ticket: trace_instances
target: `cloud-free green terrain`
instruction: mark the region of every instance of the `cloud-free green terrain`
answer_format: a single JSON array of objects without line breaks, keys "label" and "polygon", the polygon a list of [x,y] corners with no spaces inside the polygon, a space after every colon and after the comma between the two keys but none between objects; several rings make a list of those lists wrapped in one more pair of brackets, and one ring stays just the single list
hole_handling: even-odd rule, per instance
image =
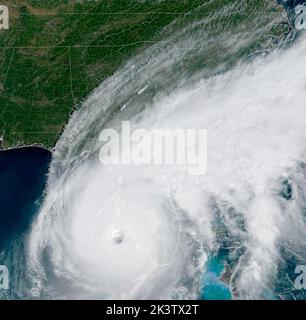
[{"label": "cloud-free green terrain", "polygon": [[[7,5],[10,10],[10,30],[0,30],[0,133],[3,149],[21,145],[39,144],[49,148],[53,147],[67,122],[70,114],[98,84],[113,73],[132,56],[154,43],[162,40],[178,27],[208,17],[207,28],[203,29],[203,35],[208,34],[213,39],[218,39],[218,35],[228,33],[230,39],[231,32],[238,29],[245,34],[254,33],[253,41],[247,44],[234,56],[223,48],[222,43],[217,40],[207,47],[208,55],[204,54],[201,63],[212,67],[219,64],[224,57],[231,63],[235,63],[239,57],[248,57],[258,51],[268,50],[275,47],[280,36],[286,32],[286,26],[278,23],[285,21],[282,8],[272,1],[258,0],[185,0],[135,1],[131,0],[69,1],[2,0],[1,4]],[[236,4],[241,2],[241,10],[231,9]]]}]

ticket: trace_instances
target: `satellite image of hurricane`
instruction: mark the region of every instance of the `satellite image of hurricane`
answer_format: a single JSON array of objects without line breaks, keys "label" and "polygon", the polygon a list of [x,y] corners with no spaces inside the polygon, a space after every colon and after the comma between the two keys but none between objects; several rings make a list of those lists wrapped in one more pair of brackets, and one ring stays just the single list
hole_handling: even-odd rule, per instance
[{"label": "satellite image of hurricane", "polygon": [[304,300],[306,296],[306,2],[294,0],[124,0],[72,1],[0,0],[0,121],[0,300],[64,300],[68,299],[105,300]]}]

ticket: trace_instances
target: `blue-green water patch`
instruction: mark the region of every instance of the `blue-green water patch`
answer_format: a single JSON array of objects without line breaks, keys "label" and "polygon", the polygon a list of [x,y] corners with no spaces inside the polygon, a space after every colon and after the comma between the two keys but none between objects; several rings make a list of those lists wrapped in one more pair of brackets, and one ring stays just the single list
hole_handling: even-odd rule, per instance
[{"label": "blue-green water patch", "polygon": [[226,284],[220,280],[220,277],[224,271],[225,267],[224,263],[221,257],[217,255],[210,258],[207,263],[205,272],[202,279],[202,288],[200,296],[200,300],[232,300],[232,295],[230,290]]}]

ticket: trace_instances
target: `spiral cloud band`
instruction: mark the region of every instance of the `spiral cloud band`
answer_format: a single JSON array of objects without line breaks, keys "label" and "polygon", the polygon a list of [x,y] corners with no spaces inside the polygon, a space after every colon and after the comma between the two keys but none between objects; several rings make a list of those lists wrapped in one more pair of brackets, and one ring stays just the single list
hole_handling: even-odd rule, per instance
[{"label": "spiral cloud band", "polygon": [[[28,265],[32,281],[30,293],[33,297],[127,299],[196,299],[201,293],[208,258],[226,245],[229,271],[225,280],[233,295],[240,298],[264,298],[276,292],[279,271],[286,260],[283,248],[287,248],[301,262],[305,257],[305,198],[304,191],[306,180],[306,119],[305,115],[306,87],[306,72],[301,66],[306,64],[306,40],[303,36],[292,48],[239,64],[230,71],[208,78],[200,71],[192,75],[187,72],[180,72],[180,64],[205,48],[205,43],[200,43],[196,31],[188,46],[183,47],[185,32],[163,44],[163,50],[154,45],[102,83],[73,115],[55,149],[44,203],[33,225],[28,240]],[[99,138],[103,129],[113,129],[121,133],[123,121],[130,121],[132,129],[144,128],[150,132],[156,128],[167,130],[207,130],[207,172],[203,175],[191,175],[186,166],[155,164],[101,164],[98,155],[104,143]]]}]

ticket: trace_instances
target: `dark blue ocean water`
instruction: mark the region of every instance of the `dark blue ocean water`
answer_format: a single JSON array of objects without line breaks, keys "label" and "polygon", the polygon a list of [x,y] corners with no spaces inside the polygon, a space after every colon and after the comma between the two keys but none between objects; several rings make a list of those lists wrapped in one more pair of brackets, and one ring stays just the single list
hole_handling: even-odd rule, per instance
[{"label": "dark blue ocean water", "polygon": [[12,238],[25,232],[28,228],[36,212],[43,194],[47,178],[48,167],[51,159],[51,153],[44,149],[36,147],[27,147],[4,151],[0,151],[0,252]]}]

